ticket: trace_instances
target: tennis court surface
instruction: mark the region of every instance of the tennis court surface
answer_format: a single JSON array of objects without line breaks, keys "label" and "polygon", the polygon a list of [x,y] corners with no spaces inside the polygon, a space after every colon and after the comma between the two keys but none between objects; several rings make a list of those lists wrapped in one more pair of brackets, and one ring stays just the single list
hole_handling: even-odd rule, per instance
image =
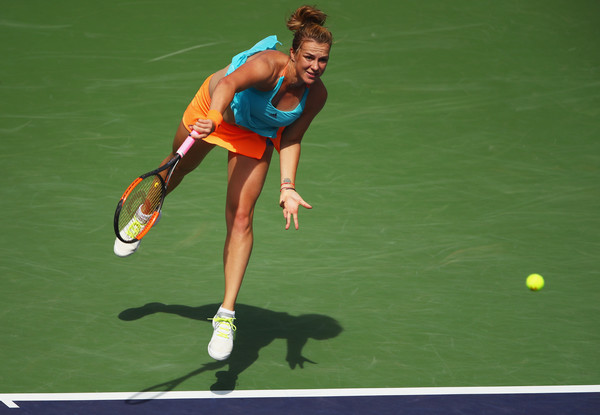
[{"label": "tennis court surface", "polygon": [[[72,0],[30,1],[5,3],[0,18],[0,124],[1,160],[6,176],[0,191],[1,260],[0,319],[0,414],[300,413],[463,414],[594,414],[600,412],[600,261],[600,3],[592,1],[371,1],[319,1],[336,40],[324,78],[329,101],[304,138],[296,187],[314,209],[300,212],[300,231],[285,231],[279,203],[278,159],[275,155],[254,219],[255,247],[239,299],[236,348],[229,362],[213,362],[205,350],[212,331],[209,320],[222,296],[222,256],[227,154],[216,148],[166,201],[161,222],[145,239],[139,252],[127,259],[114,257],[112,219],[118,198],[134,177],[155,167],[166,156],[183,111],[207,75],[225,66],[234,54],[275,33],[287,51],[292,39],[283,22],[300,3],[270,0],[251,3],[235,0],[208,5],[192,1],[105,1],[100,4]],[[533,272],[543,275],[547,285],[538,293],[526,289],[525,278]]]}]

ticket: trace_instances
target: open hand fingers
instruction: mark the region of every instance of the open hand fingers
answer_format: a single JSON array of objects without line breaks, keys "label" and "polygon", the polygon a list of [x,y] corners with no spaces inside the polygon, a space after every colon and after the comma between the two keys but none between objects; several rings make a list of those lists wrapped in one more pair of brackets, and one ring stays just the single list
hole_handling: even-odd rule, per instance
[{"label": "open hand fingers", "polygon": [[312,209],[312,206],[303,200],[297,192],[293,191],[289,191],[281,198],[280,205],[283,209],[283,215],[285,219],[286,223],[285,230],[289,229],[293,219],[295,229],[299,230],[299,222],[298,218],[299,208],[301,206],[307,209]]},{"label": "open hand fingers", "polygon": [[285,209],[284,208],[283,213],[286,222],[285,229],[288,230],[291,224],[292,218],[293,218],[295,229],[297,230],[299,229],[298,214],[293,214],[289,211]]}]

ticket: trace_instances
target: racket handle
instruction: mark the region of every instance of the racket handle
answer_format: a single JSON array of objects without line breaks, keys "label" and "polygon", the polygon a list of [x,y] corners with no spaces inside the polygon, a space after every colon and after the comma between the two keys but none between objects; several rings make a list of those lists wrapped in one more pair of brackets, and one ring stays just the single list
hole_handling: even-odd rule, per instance
[{"label": "racket handle", "polygon": [[191,147],[192,147],[196,140],[192,137],[188,136],[186,140],[184,142],[179,148],[176,152],[178,154],[182,157],[186,154]]}]

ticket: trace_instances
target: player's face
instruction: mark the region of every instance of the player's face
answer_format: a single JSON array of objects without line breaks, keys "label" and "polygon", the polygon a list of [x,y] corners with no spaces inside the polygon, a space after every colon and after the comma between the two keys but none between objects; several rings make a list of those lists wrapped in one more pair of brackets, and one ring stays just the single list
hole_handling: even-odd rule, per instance
[{"label": "player's face", "polygon": [[324,73],[329,59],[330,46],[325,43],[319,43],[313,40],[305,40],[301,45],[296,52],[291,51],[291,56],[294,60],[297,73],[304,83],[310,85]]}]

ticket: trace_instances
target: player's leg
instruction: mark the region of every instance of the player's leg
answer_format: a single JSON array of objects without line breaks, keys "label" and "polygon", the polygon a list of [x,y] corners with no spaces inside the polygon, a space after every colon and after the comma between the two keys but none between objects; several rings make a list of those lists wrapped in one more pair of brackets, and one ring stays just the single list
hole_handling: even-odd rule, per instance
[{"label": "player's leg", "polygon": [[262,159],[258,160],[230,153],[228,168],[228,183],[226,207],[226,213],[227,235],[223,254],[225,278],[225,293],[223,307],[233,310],[251,252],[253,243],[253,229],[252,224],[255,204],[262,190],[268,170],[272,154],[273,148],[268,146]]},{"label": "player's leg", "polygon": [[[203,161],[206,156],[215,146],[202,140],[197,140],[194,144],[180,161],[172,174],[167,189],[167,194],[173,191],[181,182],[184,176],[192,171]],[[164,159],[161,165],[165,164],[175,156],[177,150],[189,136],[189,132],[181,121],[173,141],[172,151],[171,154]],[[162,172],[163,178],[166,178],[166,172]]]},{"label": "player's leg", "polygon": [[226,204],[226,215],[227,233],[223,255],[225,279],[225,290],[223,303],[213,321],[214,332],[208,347],[210,356],[218,360],[224,360],[229,356],[233,347],[233,337],[235,313],[235,304],[249,260],[253,244],[253,229],[252,225],[255,205],[263,187],[271,159],[273,148],[269,146],[261,159],[257,160],[241,155],[230,153],[228,165],[228,184]]},{"label": "player's leg", "polygon": [[[194,170],[202,161],[214,146],[199,139],[190,149],[187,153],[185,157],[181,159],[170,178],[167,190],[167,194],[174,190],[180,183],[185,175]],[[177,150],[189,135],[189,133],[182,122],[179,126],[174,138],[172,146],[172,152],[162,161],[161,166],[165,164],[174,157]],[[114,253],[120,257],[126,257],[135,253],[139,246],[140,242],[126,243],[122,242],[119,238],[115,238],[114,249]],[[143,226],[149,219],[151,215],[153,207],[153,203],[148,203],[148,206],[142,205],[138,210],[134,219],[137,223],[129,226]],[[167,170],[160,173],[163,179],[166,179]],[[121,232],[127,232],[127,226]]]}]

